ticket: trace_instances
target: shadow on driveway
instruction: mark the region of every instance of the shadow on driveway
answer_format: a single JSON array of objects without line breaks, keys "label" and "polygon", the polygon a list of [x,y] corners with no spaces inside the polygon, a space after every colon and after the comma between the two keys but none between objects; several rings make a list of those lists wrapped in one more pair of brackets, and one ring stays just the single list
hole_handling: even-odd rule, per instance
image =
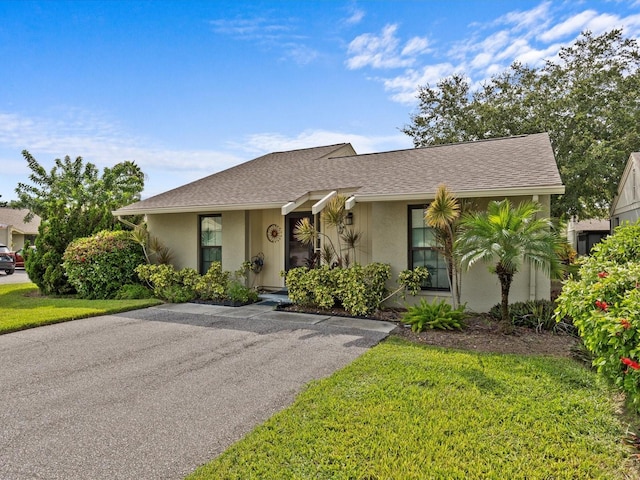
[{"label": "shadow on driveway", "polygon": [[329,375],[352,361],[385,337],[384,333],[335,326],[265,318],[262,314],[245,318],[233,318],[173,311],[156,307],[114,315],[74,321],[0,336],[0,403],[0,478],[23,479],[180,479],[200,465],[213,458],[270,416],[290,404],[306,383]]}]

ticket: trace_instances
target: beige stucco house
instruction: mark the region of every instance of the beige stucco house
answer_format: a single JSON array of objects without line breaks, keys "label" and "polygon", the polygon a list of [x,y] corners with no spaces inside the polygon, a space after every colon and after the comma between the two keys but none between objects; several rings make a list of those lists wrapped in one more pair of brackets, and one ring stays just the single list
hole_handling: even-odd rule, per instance
[{"label": "beige stucco house", "polygon": [[[430,283],[421,296],[450,298],[445,262],[436,250],[432,232],[424,223],[424,211],[440,184],[444,183],[461,199],[472,199],[479,208],[484,208],[490,200],[508,198],[516,202],[533,199],[540,202],[548,216],[551,195],[564,193],[548,135],[544,133],[491,140],[359,155],[349,143],[268,154],[194,182],[114,211],[117,216],[145,214],[149,230],[173,250],[175,267],[191,267],[203,272],[213,260],[221,260],[224,270],[237,270],[241,263],[261,252],[264,256],[264,268],[253,280],[254,285],[280,290],[285,284],[280,272],[302,264],[313,251],[296,241],[293,232],[296,223],[305,216],[323,231],[320,212],[335,193],[345,194],[353,228],[363,234],[356,256],[358,263],[389,262],[395,279],[399,271],[418,265],[427,265],[431,273]],[[497,277],[481,264],[469,271],[463,280],[462,299],[471,310],[485,311],[500,301],[500,289]],[[515,278],[510,299],[515,301],[550,297],[550,281],[541,273],[525,268]]]},{"label": "beige stucco house", "polygon": [[630,155],[619,183],[616,197],[615,197],[610,210],[611,216],[611,227],[614,228],[626,222],[635,223],[640,217],[640,152],[633,152]]},{"label": "beige stucco house", "polygon": [[567,238],[568,242],[574,249],[578,255],[588,255],[594,245],[598,243],[611,233],[610,219],[595,219],[577,220],[571,219],[567,225]]},{"label": "beige stucco house", "polygon": [[6,207],[0,207],[0,243],[8,246],[13,251],[17,251],[24,247],[26,241],[30,241],[33,245],[40,223],[40,218],[36,215],[28,222],[23,221],[29,210],[19,209],[14,209]]}]

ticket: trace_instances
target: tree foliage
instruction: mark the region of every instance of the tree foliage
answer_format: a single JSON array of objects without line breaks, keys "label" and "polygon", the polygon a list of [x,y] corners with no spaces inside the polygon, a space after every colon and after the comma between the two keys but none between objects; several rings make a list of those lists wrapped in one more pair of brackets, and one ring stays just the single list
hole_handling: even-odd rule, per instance
[{"label": "tree foliage", "polygon": [[46,294],[64,294],[73,292],[73,287],[68,281],[62,265],[63,255],[68,245],[75,239],[90,236],[102,230],[110,230],[120,228],[117,219],[112,216],[111,211],[138,200],[144,185],[144,175],[136,164],[129,161],[118,163],[112,168],[104,168],[102,175],[95,166],[79,157],[72,161],[67,155],[64,160],[56,159],[54,167],[49,172],[26,150],[22,152],[31,172],[29,179],[31,184],[19,183],[16,190],[18,196],[17,207],[28,209],[31,215],[36,214],[42,218],[35,244],[37,249],[26,261],[25,267],[31,280]]},{"label": "tree foliage", "polygon": [[412,137],[415,147],[543,132],[549,132],[561,176],[567,192],[553,200],[552,216],[602,217],[606,215],[629,154],[640,147],[640,52],[636,39],[625,38],[621,30],[613,30],[598,37],[585,31],[573,45],[561,49],[556,59],[548,60],[544,67],[534,68],[515,63],[474,90],[465,76],[460,74],[442,79],[434,86],[420,86],[418,112],[411,116],[411,123],[401,130]]},{"label": "tree foliage", "polygon": [[498,276],[501,287],[501,317],[506,326],[511,326],[508,297],[514,276],[525,262],[533,267],[555,276],[559,276],[562,270],[557,251],[559,240],[549,219],[535,218],[541,209],[539,204],[532,202],[524,202],[514,207],[509,200],[505,200],[490,202],[486,212],[477,212],[466,214],[461,221],[462,231],[457,240],[456,246],[462,266],[469,268],[478,262],[492,262],[491,271]]}]

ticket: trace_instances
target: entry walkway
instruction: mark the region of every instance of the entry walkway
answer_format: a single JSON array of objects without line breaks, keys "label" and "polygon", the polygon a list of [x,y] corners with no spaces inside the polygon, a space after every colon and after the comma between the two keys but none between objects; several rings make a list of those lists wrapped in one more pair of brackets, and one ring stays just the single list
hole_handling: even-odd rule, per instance
[{"label": "entry walkway", "polygon": [[268,300],[240,307],[232,307],[192,303],[170,304],[164,304],[153,308],[181,313],[201,315],[208,315],[217,317],[250,319],[273,320],[303,324],[349,328],[389,334],[396,326],[394,323],[365,319],[324,315],[287,312],[275,310],[274,302]]}]

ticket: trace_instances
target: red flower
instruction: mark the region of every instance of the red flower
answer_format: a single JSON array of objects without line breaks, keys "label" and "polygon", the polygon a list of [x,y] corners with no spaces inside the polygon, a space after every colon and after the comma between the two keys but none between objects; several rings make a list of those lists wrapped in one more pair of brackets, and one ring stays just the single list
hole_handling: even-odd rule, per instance
[{"label": "red flower", "polygon": [[620,322],[622,326],[626,329],[627,329],[631,328],[631,324],[628,319],[621,319]]},{"label": "red flower", "polygon": [[626,365],[635,370],[639,370],[640,368],[640,363],[634,361],[629,358],[625,357],[621,357],[621,362]]},{"label": "red flower", "polygon": [[600,309],[605,311],[608,310],[609,305],[604,301],[597,300],[595,303],[595,306]]},{"label": "red flower", "polygon": [[601,271],[603,272],[599,272],[598,275],[599,278],[606,278],[609,274],[605,271]]}]

